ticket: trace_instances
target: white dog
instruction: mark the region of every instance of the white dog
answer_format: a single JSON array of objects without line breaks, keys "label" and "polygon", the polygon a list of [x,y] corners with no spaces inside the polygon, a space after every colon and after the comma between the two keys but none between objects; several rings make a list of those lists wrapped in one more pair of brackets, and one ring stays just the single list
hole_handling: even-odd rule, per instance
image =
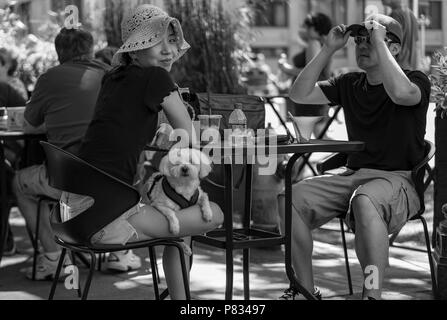
[{"label": "white dog", "polygon": [[149,204],[165,215],[169,223],[169,231],[174,234],[179,234],[180,228],[179,222],[176,214],[179,210],[193,205],[198,204],[201,210],[203,220],[208,222],[212,220],[212,213],[209,202],[208,196],[200,187],[200,180],[208,175],[211,170],[211,162],[209,158],[199,150],[187,148],[173,148],[162,159],[159,166],[159,172],[155,173],[149,178],[146,189]]}]

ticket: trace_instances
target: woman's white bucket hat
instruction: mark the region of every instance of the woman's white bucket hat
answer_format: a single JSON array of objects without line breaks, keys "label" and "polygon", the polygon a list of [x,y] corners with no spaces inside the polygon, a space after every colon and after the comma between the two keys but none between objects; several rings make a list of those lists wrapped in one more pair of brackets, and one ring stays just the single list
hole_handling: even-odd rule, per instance
[{"label": "woman's white bucket hat", "polygon": [[115,54],[112,61],[114,65],[123,63],[122,58],[123,53],[136,51],[150,48],[158,44],[163,38],[168,27],[172,24],[177,40],[177,44],[179,49],[179,53],[175,58],[175,60],[179,59],[191,46],[185,41],[180,23],[176,18],[171,17],[164,11],[158,7],[147,4],[143,4],[129,11],[121,23],[121,31],[123,44]]}]

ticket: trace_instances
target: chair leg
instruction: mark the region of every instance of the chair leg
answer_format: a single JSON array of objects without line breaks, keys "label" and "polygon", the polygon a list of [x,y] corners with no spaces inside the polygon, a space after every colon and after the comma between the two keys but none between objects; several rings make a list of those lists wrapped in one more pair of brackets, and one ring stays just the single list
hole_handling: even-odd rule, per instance
[{"label": "chair leg", "polygon": [[102,265],[102,261],[105,256],[105,254],[101,253],[99,253],[98,256],[98,264],[97,271],[101,271]]},{"label": "chair leg", "polygon": [[341,233],[342,237],[343,247],[345,260],[345,264],[348,282],[349,291],[349,295],[353,295],[353,291],[351,275],[350,271],[349,260],[347,249],[346,239],[345,236],[345,232],[344,228],[343,219],[339,218]]},{"label": "chair leg", "polygon": [[38,243],[39,239],[40,218],[41,212],[41,206],[43,199],[39,197],[37,208],[36,223],[34,236],[32,240],[33,242],[34,251],[33,256],[32,279],[33,280],[35,280],[36,271],[37,263],[37,257],[39,253]]},{"label": "chair leg", "polygon": [[[82,294],[82,290],[80,284],[80,278],[78,274],[78,285],[77,283],[78,287],[77,292],[79,298],[81,298]],[[75,266],[77,266],[76,261],[76,254],[72,251],[71,250],[71,254],[72,264]]]},{"label": "chair leg", "polygon": [[154,288],[155,300],[160,300],[160,297],[158,285],[158,281],[159,277],[158,276],[158,272],[156,260],[156,256],[154,252],[154,248],[150,246],[151,247],[148,247],[152,274],[153,284]]},{"label": "chair leg", "polygon": [[428,257],[430,269],[432,284],[432,291],[435,298],[436,299],[438,295],[437,292],[437,286],[435,274],[434,270],[434,266],[431,249],[431,245],[430,238],[426,222],[424,217],[420,216],[419,218],[421,221],[423,225],[425,238],[426,245]]},{"label": "chair leg", "polygon": [[54,296],[54,295],[58,281],[62,267],[64,259],[66,252],[66,248],[63,248],[61,253],[56,271],[51,288],[48,300],[53,300]]},{"label": "chair leg", "polygon": [[96,262],[96,254],[92,252],[90,252],[91,260],[89,271],[89,272],[84,289],[84,291],[82,295],[82,300],[86,300],[88,295],[89,290],[93,274],[95,270]]},{"label": "chair leg", "polygon": [[183,280],[185,292],[186,300],[191,300],[190,294],[189,281],[188,270],[186,269],[186,265],[184,252],[182,247],[180,243],[175,243],[176,248],[177,247],[180,257],[181,266],[182,270]]}]

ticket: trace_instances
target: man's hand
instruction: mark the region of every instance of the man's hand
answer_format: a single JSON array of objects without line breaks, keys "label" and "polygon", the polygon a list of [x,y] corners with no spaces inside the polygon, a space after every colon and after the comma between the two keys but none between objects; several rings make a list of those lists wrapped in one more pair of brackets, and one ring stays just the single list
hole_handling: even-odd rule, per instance
[{"label": "man's hand", "polygon": [[333,52],[337,51],[345,46],[349,38],[351,31],[347,32],[346,31],[346,25],[341,24],[331,29],[327,37],[326,42],[325,44],[327,48]]},{"label": "man's hand", "polygon": [[375,49],[377,45],[383,43],[386,37],[386,30],[385,26],[381,25],[381,24],[374,20],[369,20],[365,22],[365,26],[367,29],[370,35],[371,43]]}]

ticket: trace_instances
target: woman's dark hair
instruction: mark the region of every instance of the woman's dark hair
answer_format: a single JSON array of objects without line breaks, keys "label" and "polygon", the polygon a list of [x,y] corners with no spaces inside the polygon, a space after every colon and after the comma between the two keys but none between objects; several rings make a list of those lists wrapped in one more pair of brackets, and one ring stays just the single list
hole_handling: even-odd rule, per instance
[{"label": "woman's dark hair", "polygon": [[332,27],[332,22],[330,18],[326,15],[322,13],[311,13],[309,14],[308,14],[304,21],[304,25],[308,27],[314,27],[315,31],[320,35],[327,35],[331,29]]},{"label": "woman's dark hair", "polygon": [[12,76],[15,72],[16,71],[18,66],[18,62],[16,58],[14,58],[10,51],[5,48],[0,48],[0,62],[2,65],[6,65],[9,64],[9,69],[8,67],[7,74],[8,76]]},{"label": "woman's dark hair", "polygon": [[93,56],[93,38],[90,32],[84,30],[78,29],[70,29],[62,28],[58,34],[55,39],[55,46],[57,54],[58,54],[59,62],[63,63],[72,59],[87,55]]},{"label": "woman's dark hair", "polygon": [[132,63],[132,59],[129,53],[128,52],[124,52],[122,55],[121,60],[124,65],[130,65]]}]

